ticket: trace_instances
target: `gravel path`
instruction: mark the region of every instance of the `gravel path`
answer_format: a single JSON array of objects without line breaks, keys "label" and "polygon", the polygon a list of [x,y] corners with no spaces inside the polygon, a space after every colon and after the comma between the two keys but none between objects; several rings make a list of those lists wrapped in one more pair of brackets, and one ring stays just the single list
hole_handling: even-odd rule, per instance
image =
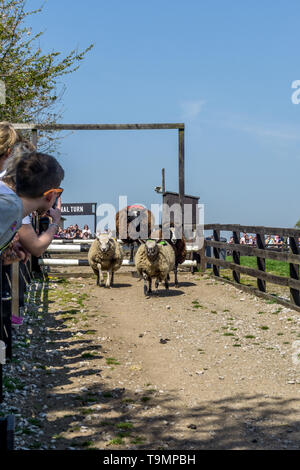
[{"label": "gravel path", "polygon": [[230,285],[187,273],[180,275],[180,289],[172,287],[167,295],[163,289],[148,299],[143,296],[143,284],[129,274],[116,276],[117,285],[114,289],[97,288],[93,278],[78,278],[60,282],[54,279],[47,284],[32,284],[24,324],[16,333],[13,363],[5,367],[7,391],[4,412],[11,410],[17,415],[16,447],[20,449],[175,449],[295,449],[299,447],[300,434],[299,417],[300,351],[299,316],[297,312],[241,292]]}]

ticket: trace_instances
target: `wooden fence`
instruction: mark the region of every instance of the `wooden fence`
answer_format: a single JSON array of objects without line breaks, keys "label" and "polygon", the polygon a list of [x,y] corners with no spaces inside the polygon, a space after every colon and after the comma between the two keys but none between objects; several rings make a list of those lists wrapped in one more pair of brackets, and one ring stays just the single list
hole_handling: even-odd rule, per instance
[{"label": "wooden fence", "polygon": [[[299,241],[300,235],[300,230],[288,228],[223,224],[207,224],[203,227],[205,231],[211,230],[213,235],[211,240],[205,239],[204,244],[200,252],[200,260],[201,270],[205,271],[207,262],[213,266],[213,277],[232,284],[245,291],[270,300],[276,300],[277,302],[295,310],[300,311],[300,284],[299,275],[300,253]],[[269,273],[265,270],[266,259],[268,259],[285,262],[289,264],[289,277],[280,276]],[[276,250],[270,249],[270,246],[265,246],[265,235],[278,235],[284,238],[288,238],[287,250]],[[290,292],[290,300],[286,300],[266,292],[266,282],[288,287]],[[252,268],[240,265],[240,255],[257,257],[257,269]],[[244,232],[256,235],[256,246],[240,244],[240,234]],[[257,287],[248,286],[241,284],[240,273],[256,278]],[[234,243],[220,242],[220,231],[232,232],[233,239]],[[232,281],[226,279],[220,276],[220,267],[231,269],[233,278]],[[220,249],[232,252],[233,263],[220,258]],[[210,257],[205,255],[207,247],[212,247],[214,257]]]},{"label": "wooden fence", "polygon": [[[3,367],[7,359],[11,360],[13,356],[12,331],[12,315],[19,316],[20,312],[20,307],[24,307],[24,302],[26,286],[32,279],[32,264],[30,260],[26,264],[22,263],[15,263],[10,266],[3,266],[0,257],[0,342],[1,348],[0,371],[0,405],[3,401]],[[14,415],[9,415],[0,418],[0,450],[13,450],[14,444]]]}]

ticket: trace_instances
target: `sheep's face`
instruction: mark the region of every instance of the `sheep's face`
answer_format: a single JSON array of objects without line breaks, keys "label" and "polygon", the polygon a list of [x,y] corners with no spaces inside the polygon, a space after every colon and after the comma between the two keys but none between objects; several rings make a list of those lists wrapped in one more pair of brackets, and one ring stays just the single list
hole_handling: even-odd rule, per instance
[{"label": "sheep's face", "polygon": [[171,242],[174,244],[175,244],[177,240],[175,231],[175,227],[170,227]]},{"label": "sheep's face", "polygon": [[176,244],[177,240],[180,240],[182,236],[182,228],[180,227],[170,227],[171,242],[174,244]]},{"label": "sheep's face", "polygon": [[104,253],[108,252],[111,247],[112,239],[112,234],[110,233],[99,233],[101,234],[97,234],[97,237],[99,245],[100,251]]},{"label": "sheep's face", "polygon": [[150,260],[152,257],[152,259],[156,257],[158,253],[158,246],[156,241],[154,240],[147,240],[145,244],[147,256]]}]

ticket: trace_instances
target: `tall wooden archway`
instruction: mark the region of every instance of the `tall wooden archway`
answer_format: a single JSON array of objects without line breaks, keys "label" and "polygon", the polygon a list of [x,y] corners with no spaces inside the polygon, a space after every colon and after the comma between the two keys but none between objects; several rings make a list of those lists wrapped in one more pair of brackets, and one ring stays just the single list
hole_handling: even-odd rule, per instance
[{"label": "tall wooden archway", "polygon": [[37,146],[38,138],[38,131],[41,130],[58,131],[69,130],[73,131],[80,130],[96,131],[107,130],[172,130],[178,130],[178,185],[179,201],[182,211],[182,221],[184,221],[184,206],[185,184],[185,170],[184,139],[185,127],[184,123],[136,124],[40,124],[36,123],[28,124],[22,124],[18,123],[14,125],[15,129],[20,130],[29,130],[32,134],[32,141],[36,147]]}]

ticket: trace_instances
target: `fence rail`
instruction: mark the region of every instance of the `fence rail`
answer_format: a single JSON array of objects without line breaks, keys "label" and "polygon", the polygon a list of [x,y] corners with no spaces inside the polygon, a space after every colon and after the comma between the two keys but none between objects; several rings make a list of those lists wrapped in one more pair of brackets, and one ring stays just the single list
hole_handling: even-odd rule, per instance
[{"label": "fence rail", "polygon": [[253,226],[234,224],[205,224],[204,230],[217,230],[233,232],[246,232],[252,234],[258,234],[256,233],[267,235],[272,235],[276,234],[282,237],[300,237],[300,229],[291,228],[273,227],[257,226]]},{"label": "fence rail", "polygon": [[[246,291],[268,299],[275,298],[266,291],[266,282],[288,287],[290,291],[290,301],[286,300],[279,297],[275,297],[277,302],[294,309],[300,312],[300,283],[299,276],[300,254],[299,242],[300,236],[300,230],[287,228],[258,226],[251,226],[228,224],[206,224],[203,229],[207,231],[212,230],[213,234],[212,239],[205,239],[204,244],[200,252],[201,264],[202,271],[206,270],[206,264],[210,263],[213,267],[213,274],[215,278],[232,284]],[[266,272],[265,265],[267,259],[286,262],[289,266],[289,277],[276,275]],[[270,245],[265,246],[265,235],[273,235],[275,234],[284,237],[288,237],[288,244],[284,247],[273,249]],[[241,231],[256,235],[256,246],[248,245],[243,245],[239,243]],[[240,265],[240,255],[252,256],[257,258],[257,269],[252,268]],[[257,282],[257,288],[241,284],[240,277],[240,273],[256,278]],[[234,243],[228,243],[220,241],[220,231],[232,232]],[[220,276],[220,267],[232,270],[233,277],[232,281],[224,278]],[[220,258],[220,250],[230,251],[234,261],[230,262]],[[214,256],[206,256],[206,251],[207,247],[212,247]]]}]

